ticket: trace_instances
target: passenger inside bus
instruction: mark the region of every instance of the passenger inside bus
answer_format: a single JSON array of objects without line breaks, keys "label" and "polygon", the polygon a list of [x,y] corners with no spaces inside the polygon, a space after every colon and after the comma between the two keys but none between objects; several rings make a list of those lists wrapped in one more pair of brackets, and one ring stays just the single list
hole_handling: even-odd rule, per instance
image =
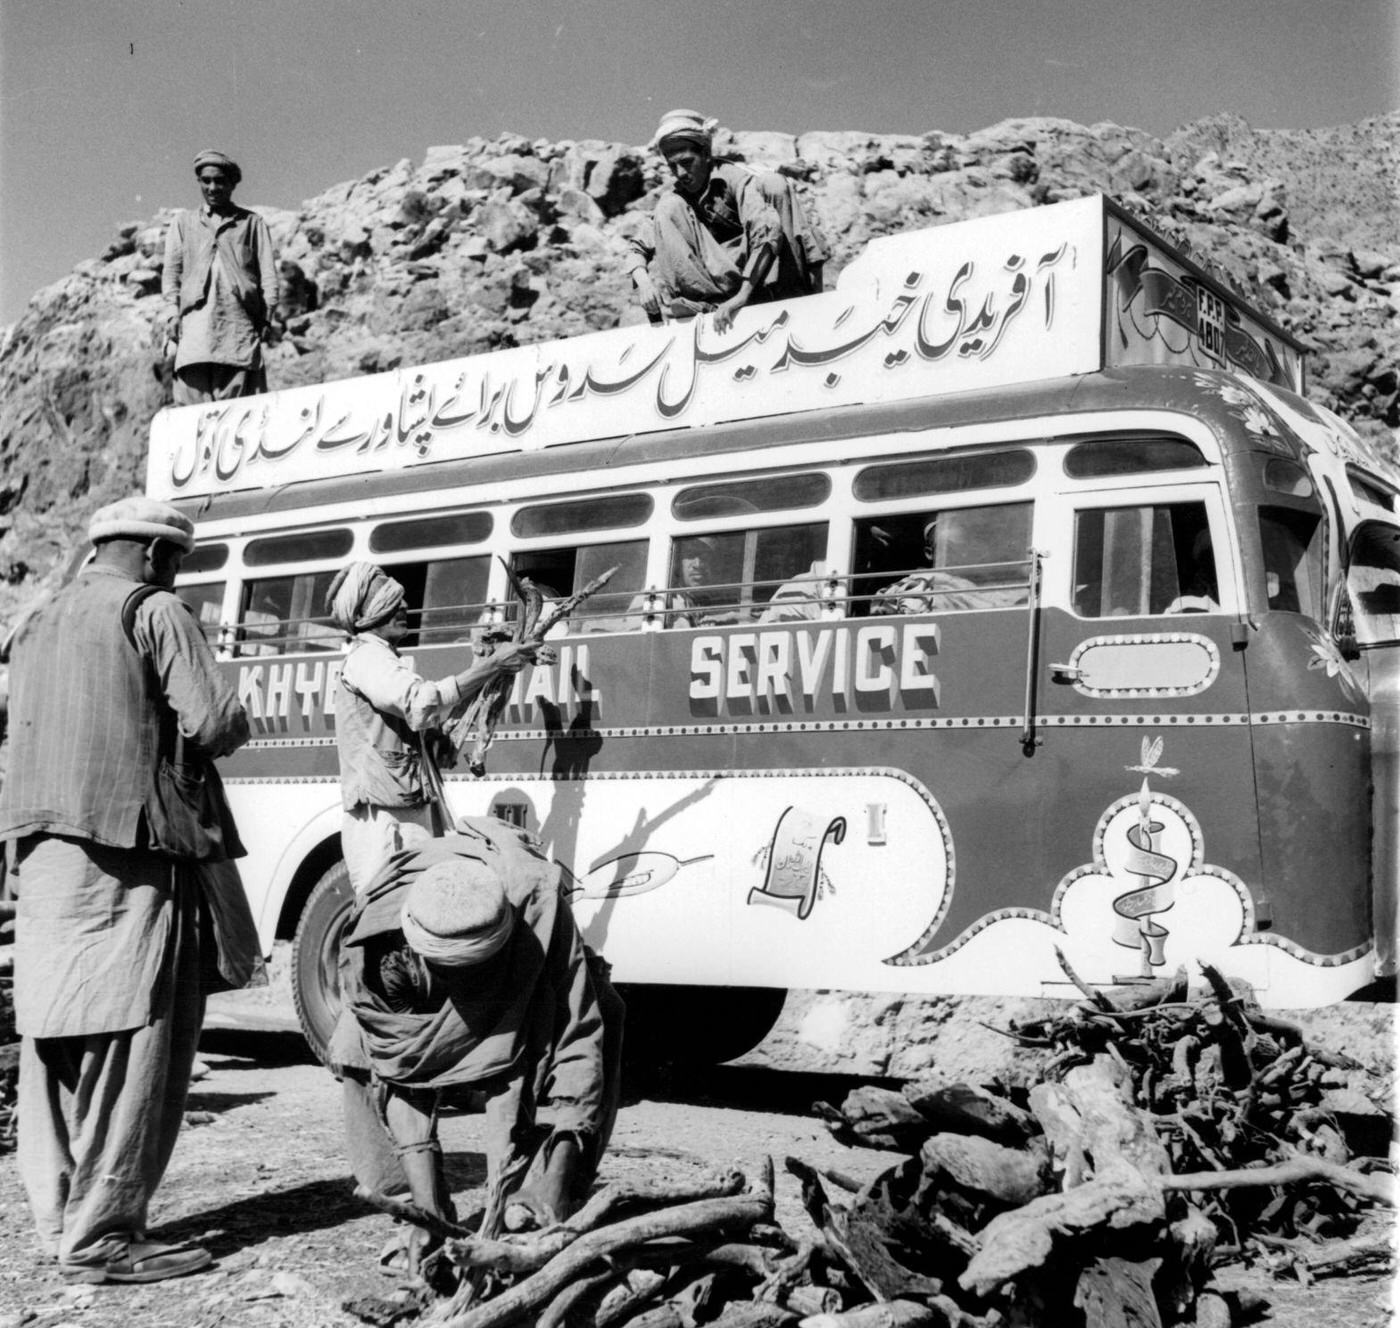
[{"label": "passenger inside bus", "polygon": [[[630,602],[644,582],[647,547],[646,540],[631,540],[518,552],[511,560],[512,573],[531,578],[550,600],[575,595],[611,569],[611,575],[605,587],[591,594],[566,620],[548,634],[551,640],[558,636],[625,630],[619,625],[630,611]],[[507,620],[513,620],[516,610],[512,604],[507,611]]]},{"label": "passenger inside bus", "polygon": [[1076,613],[1086,617],[1121,617],[1220,611],[1218,579],[1205,503],[1198,502],[1171,502],[1119,508],[1093,508],[1077,512],[1075,526],[1074,601]]},{"label": "passenger inside bus", "polygon": [[1005,608],[1026,605],[1028,598],[1028,566],[1026,555],[1030,541],[1031,504],[1008,504],[989,507],[948,509],[941,512],[883,518],[857,529],[858,583],[877,584],[883,567],[896,571],[912,562],[910,545],[921,536],[923,558],[928,567],[905,575],[868,596],[866,612],[872,615],[909,614]]},{"label": "passenger inside bus", "polygon": [[628,607],[625,628],[723,626],[743,623],[809,620],[820,616],[826,569],[827,524],[823,521],[793,525],[739,529],[674,539],[668,587],[636,594]]},{"label": "passenger inside bus", "polygon": [[1219,612],[1218,587],[1213,548],[1209,528],[1199,530],[1193,541],[1189,565],[1181,570],[1182,592],[1169,603],[1165,611],[1169,614],[1207,612]]},{"label": "passenger inside bus", "polygon": [[713,583],[713,569],[718,543],[712,536],[699,536],[676,541],[672,565],[673,586],[662,592],[643,592],[634,596],[628,606],[625,622],[628,629],[638,628],[659,615],[663,627],[693,627],[738,622],[738,615],[731,609],[726,613],[715,608],[715,595],[706,589]]}]

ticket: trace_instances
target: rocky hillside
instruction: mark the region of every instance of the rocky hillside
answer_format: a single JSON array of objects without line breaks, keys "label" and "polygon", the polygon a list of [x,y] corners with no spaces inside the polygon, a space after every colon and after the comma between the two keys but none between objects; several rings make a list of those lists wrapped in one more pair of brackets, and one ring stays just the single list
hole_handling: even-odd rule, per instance
[{"label": "rocky hillside", "polygon": [[[1277,320],[1315,347],[1311,391],[1366,431],[1394,441],[1399,393],[1400,222],[1393,194],[1400,153],[1399,113],[1351,126],[1313,131],[1257,131],[1233,116],[1202,120],[1161,139],[1133,129],[1047,119],[1011,120],[972,134],[738,133],[722,136],[721,151],[795,176],[835,245],[828,280],[874,236],[1105,191],[1150,216],[1161,231],[1240,283],[1256,289]],[[294,211],[267,211],[287,279],[289,337],[271,353],[270,377],[276,386],[318,381],[606,328],[639,318],[618,261],[625,238],[640,222],[662,182],[662,161],[644,149],[595,141],[533,141],[507,134],[442,148],[334,187]],[[0,343],[0,619],[55,571],[94,507],[142,485],[147,426],[169,396],[169,378],[152,335],[159,311],[160,259],[168,210],[122,226],[105,252],[38,293]]]}]

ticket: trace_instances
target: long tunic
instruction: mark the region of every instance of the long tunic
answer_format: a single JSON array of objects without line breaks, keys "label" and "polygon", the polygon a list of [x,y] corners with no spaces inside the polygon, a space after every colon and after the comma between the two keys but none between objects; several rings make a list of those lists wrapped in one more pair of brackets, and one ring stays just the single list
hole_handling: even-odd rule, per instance
[{"label": "long tunic", "polygon": [[336,704],[336,727],[343,808],[349,810],[358,806],[417,807],[428,801],[416,735],[441,723],[462,698],[454,676],[434,682],[418,676],[389,644],[371,632],[353,638],[342,668]]},{"label": "long tunic", "polygon": [[167,233],[161,291],[168,307],[181,315],[181,329],[175,364],[177,370],[192,364],[209,363],[240,367],[256,367],[262,364],[261,332],[278,303],[278,271],[269,228],[260,215],[239,207],[223,217],[204,208],[177,213]]},{"label": "long tunic", "polygon": [[[163,995],[159,975],[169,967],[168,945],[182,868],[146,847],[145,798],[154,784],[155,750],[131,744],[129,734],[164,707],[173,711],[182,731],[209,757],[232,751],[249,737],[246,715],[227,679],[219,673],[192,613],[173,594],[157,592],[140,603],[133,622],[134,651],[120,625],[121,605],[138,583],[100,564],[89,568],[30,619],[12,649],[12,769],[0,799],[0,837],[22,840],[16,927],[15,997],[19,1032],[46,1038],[111,1032],[146,1025]],[[69,855],[47,852],[25,872],[24,853],[39,838],[58,837],[90,846]],[[122,679],[126,655],[136,658],[140,683],[134,691]]]}]

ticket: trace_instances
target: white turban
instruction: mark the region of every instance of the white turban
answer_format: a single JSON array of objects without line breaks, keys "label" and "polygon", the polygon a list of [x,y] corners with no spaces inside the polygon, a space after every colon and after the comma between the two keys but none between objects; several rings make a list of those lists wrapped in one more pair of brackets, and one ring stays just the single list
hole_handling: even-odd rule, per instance
[{"label": "white turban", "polygon": [[241,180],[241,171],[236,162],[225,154],[216,150],[208,149],[198,153],[194,160],[194,171],[197,177],[202,168],[209,165],[217,166],[225,172],[232,184],[237,185]]},{"label": "white turban", "polygon": [[661,148],[667,141],[682,140],[694,142],[706,148],[711,146],[714,131],[718,126],[718,121],[688,109],[678,109],[665,113],[652,140],[652,147]]},{"label": "white turban", "polygon": [[377,566],[366,561],[358,561],[350,564],[335,576],[327,592],[325,609],[337,627],[349,634],[368,630],[388,620],[405,600],[404,587]]},{"label": "white turban", "polygon": [[515,917],[498,873],[481,859],[457,856],[429,867],[409,886],[400,914],[400,925],[408,945],[423,958],[444,967],[463,967],[481,963],[501,951],[513,932]]}]

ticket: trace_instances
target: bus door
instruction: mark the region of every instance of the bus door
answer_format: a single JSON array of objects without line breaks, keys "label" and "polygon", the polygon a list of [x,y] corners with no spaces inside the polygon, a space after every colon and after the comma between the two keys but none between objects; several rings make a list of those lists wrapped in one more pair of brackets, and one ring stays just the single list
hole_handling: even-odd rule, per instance
[{"label": "bus door", "polygon": [[1385,521],[1369,520],[1357,527],[1349,541],[1346,577],[1333,615],[1334,635],[1344,656],[1365,681],[1371,709],[1372,841],[1372,927],[1375,943],[1375,976],[1392,977],[1396,974],[1397,880],[1400,875],[1400,527]]},{"label": "bus door", "polygon": [[1371,716],[1364,683],[1331,632],[1326,608],[1325,573],[1330,532],[1341,513],[1297,460],[1251,451],[1235,457],[1235,505],[1251,608],[1245,653],[1260,848],[1259,923],[1273,986],[1297,1006],[1336,1000],[1366,981],[1372,957],[1369,897],[1371,844]]},{"label": "bus door", "polygon": [[[1109,487],[1066,488],[1058,512],[1048,512],[1044,593],[1030,707],[1037,717],[1026,763],[1039,767],[1054,804],[1051,878],[1042,883],[1053,922],[1064,931],[1063,949],[1079,976],[1095,984],[1168,975],[1193,956],[1224,953],[1255,926],[1254,903],[1261,875],[1236,552],[1220,481],[1181,477],[1181,482],[1157,483],[1130,476]],[[1075,479],[1073,448],[1065,468]],[[1079,473],[1094,474],[1092,460]]]}]

